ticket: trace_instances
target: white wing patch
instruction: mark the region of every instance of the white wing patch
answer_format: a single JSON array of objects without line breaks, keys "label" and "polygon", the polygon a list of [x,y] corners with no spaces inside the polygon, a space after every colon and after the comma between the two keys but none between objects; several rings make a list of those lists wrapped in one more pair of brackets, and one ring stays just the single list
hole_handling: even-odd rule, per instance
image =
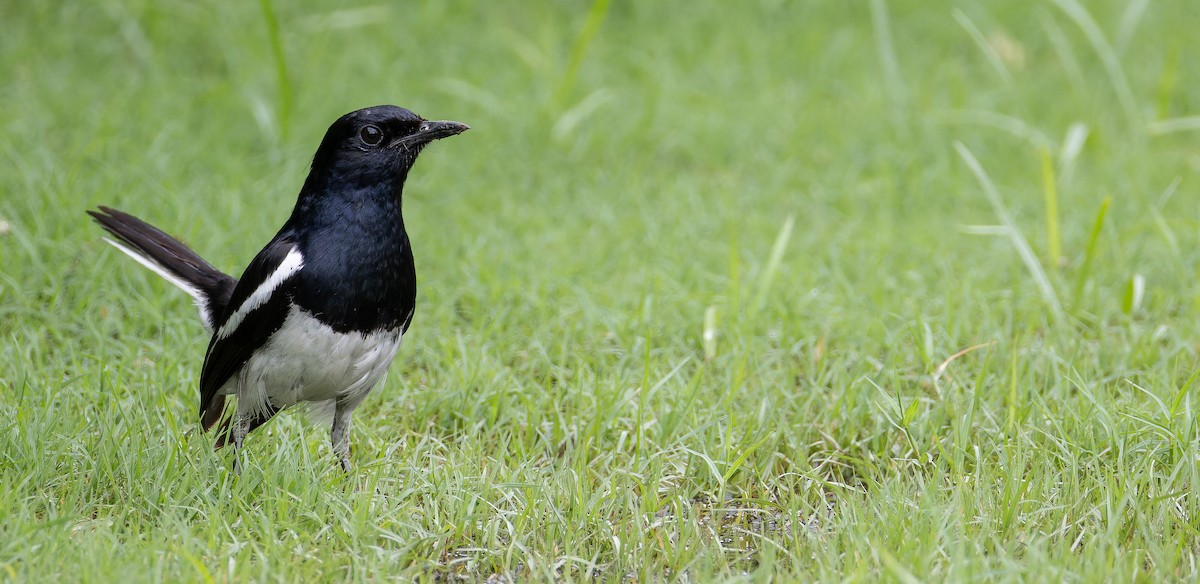
[{"label": "white wing patch", "polygon": [[199,289],[164,268],[154,261],[139,252],[120,242],[109,238],[103,238],[106,242],[112,245],[145,267],[151,270],[192,297],[200,313],[201,319],[208,330],[212,330],[214,325],[214,316],[206,310],[206,297]]},{"label": "white wing patch", "polygon": [[233,334],[248,314],[268,301],[276,289],[285,281],[301,269],[304,264],[302,255],[297,248],[293,247],[276,269],[229,317],[217,333],[218,339],[224,339]]}]

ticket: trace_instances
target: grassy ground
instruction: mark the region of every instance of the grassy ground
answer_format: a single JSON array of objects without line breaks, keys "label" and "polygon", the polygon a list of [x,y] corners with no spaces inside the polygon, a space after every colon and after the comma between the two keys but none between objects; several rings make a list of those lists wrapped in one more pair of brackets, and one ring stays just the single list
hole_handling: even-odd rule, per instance
[{"label": "grassy ground", "polygon": [[[1199,8],[1192,0],[1142,1],[581,2],[326,6],[137,0],[1,3],[0,10],[0,495],[0,579],[98,581],[674,579],[1195,581],[1200,575],[1200,407],[1195,380],[1200,369],[1200,148]],[[206,336],[187,298],[105,245],[82,211],[99,203],[129,210],[185,239],[221,268],[238,271],[286,218],[319,138],[335,116],[374,103],[401,103],[429,117],[465,120],[473,131],[428,149],[410,181],[405,206],[420,273],[418,314],[389,378],[360,409],[352,436],[357,470],[343,475],[326,445],[328,432],[287,414],[250,438],[242,476],[196,427],[196,389]]]}]

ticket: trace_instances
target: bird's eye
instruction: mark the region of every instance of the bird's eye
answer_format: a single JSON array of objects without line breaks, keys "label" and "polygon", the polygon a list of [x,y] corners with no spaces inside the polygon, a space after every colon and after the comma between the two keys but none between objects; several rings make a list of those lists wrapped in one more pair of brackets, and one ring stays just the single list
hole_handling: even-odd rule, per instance
[{"label": "bird's eye", "polygon": [[360,131],[359,136],[363,143],[370,146],[377,146],[383,139],[383,131],[375,125],[366,125]]}]

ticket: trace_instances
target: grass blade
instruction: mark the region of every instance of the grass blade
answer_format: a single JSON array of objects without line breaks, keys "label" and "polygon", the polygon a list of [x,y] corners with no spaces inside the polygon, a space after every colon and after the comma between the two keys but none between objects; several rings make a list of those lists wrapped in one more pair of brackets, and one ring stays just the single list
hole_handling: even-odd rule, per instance
[{"label": "grass blade", "polygon": [[1122,299],[1122,311],[1128,315],[1139,309],[1141,305],[1144,293],[1145,283],[1145,277],[1136,273],[1131,276]]},{"label": "grass blade", "polygon": [[1058,161],[1060,180],[1061,184],[1069,184],[1073,175],[1076,162],[1089,136],[1089,129],[1087,125],[1081,122],[1075,122],[1069,127],[1060,150]]},{"label": "grass blade", "polygon": [[1090,276],[1099,236],[1108,210],[1111,203],[1111,197],[1106,197],[1102,202],[1094,223],[1089,239],[1084,259],[1074,289],[1072,301],[1072,309],[1078,306],[1081,299],[1084,286]]},{"label": "grass blade", "polygon": [[1146,9],[1149,4],[1149,0],[1130,0],[1121,16],[1119,28],[1116,37],[1116,47],[1117,51],[1124,53],[1129,46],[1134,34],[1144,15]]},{"label": "grass blade", "polygon": [[1200,116],[1171,118],[1155,121],[1148,124],[1148,132],[1152,135],[1162,135],[1166,134],[1200,130]]},{"label": "grass blade", "polygon": [[954,18],[972,39],[988,61],[997,72],[1007,85],[1012,83],[1012,76],[1003,62],[989,43],[984,35],[961,9],[955,8],[952,13]]},{"label": "grass blade", "polygon": [[773,435],[768,434],[743,451],[733,462],[729,464],[726,471],[722,477],[722,484],[726,484],[732,477],[744,464],[749,457]]},{"label": "grass blade", "polygon": [[293,100],[293,93],[278,22],[273,7],[272,0],[260,0],[260,4],[267,29],[269,43],[274,61],[278,87],[278,102],[277,121],[281,139],[286,139],[291,115]]},{"label": "grass blade", "polygon": [[1116,54],[1098,25],[1085,8],[1075,0],[1050,0],[1072,19],[1085,35],[1103,64],[1112,86],[1131,129],[1137,132],[1143,131],[1145,124],[1138,111],[1135,98],[1122,69]]},{"label": "grass blade", "polygon": [[1002,223],[1006,227],[1008,236],[1030,273],[1044,298],[1056,318],[1060,317],[1062,312],[1061,305],[1050,281],[1037,258],[1006,209],[996,187],[981,165],[968,148],[960,142],[955,142],[955,148],[976,177]]},{"label": "grass blade", "polygon": [[794,216],[788,216],[778,234],[763,273],[755,303],[755,311],[760,311],[765,305],[767,296],[772,283],[778,271],[791,236],[794,224]]},{"label": "grass blade", "polygon": [[870,6],[876,46],[884,74],[885,84],[896,110],[902,110],[906,108],[908,102],[907,91],[897,57],[891,33],[888,12],[885,0],[871,0]]},{"label": "grass blade", "polygon": [[555,104],[562,104],[572,90],[588,48],[598,32],[607,15],[611,0],[594,0],[583,25],[574,42],[569,56],[567,69],[555,95]]},{"label": "grass blade", "polygon": [[718,322],[718,311],[716,306],[708,306],[704,315],[702,336],[703,342],[703,349],[705,360],[712,360],[716,355],[717,350]]},{"label": "grass blade", "polygon": [[1082,94],[1086,93],[1087,81],[1071,43],[1064,32],[1049,14],[1043,11],[1040,15],[1040,21],[1045,32],[1052,44],[1062,66],[1076,92]]},{"label": "grass blade", "polygon": [[1062,258],[1057,189],[1053,163],[1048,150],[1042,149],[1041,154],[1043,177],[1043,185],[1046,213],[1046,234],[1048,263],[1052,268],[1059,265]]},{"label": "grass blade", "polygon": [[1171,97],[1175,93],[1178,80],[1179,50],[1178,46],[1171,46],[1158,83],[1158,97],[1155,117],[1160,120],[1167,117],[1171,109]]},{"label": "grass blade", "polygon": [[1057,144],[1048,136],[1036,128],[1032,127],[1024,121],[1015,117],[988,111],[962,110],[950,110],[934,114],[934,120],[940,122],[947,123],[970,124],[994,128],[1008,133],[1026,141],[1035,147],[1053,149],[1058,148]]},{"label": "grass blade", "polygon": [[1179,258],[1181,254],[1181,249],[1176,235],[1163,214],[1163,209],[1173,196],[1182,182],[1181,177],[1176,177],[1168,186],[1160,196],[1154,205],[1151,206],[1151,212],[1159,230],[1171,251],[1174,257]]}]

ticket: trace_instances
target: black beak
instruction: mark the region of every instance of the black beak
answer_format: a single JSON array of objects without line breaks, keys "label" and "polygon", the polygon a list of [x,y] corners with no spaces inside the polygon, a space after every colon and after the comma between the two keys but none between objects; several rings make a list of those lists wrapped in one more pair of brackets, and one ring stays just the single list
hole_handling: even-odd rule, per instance
[{"label": "black beak", "polygon": [[423,144],[439,139],[456,135],[469,129],[468,125],[453,121],[424,121],[415,133],[406,136],[397,141],[398,146],[411,147]]}]

